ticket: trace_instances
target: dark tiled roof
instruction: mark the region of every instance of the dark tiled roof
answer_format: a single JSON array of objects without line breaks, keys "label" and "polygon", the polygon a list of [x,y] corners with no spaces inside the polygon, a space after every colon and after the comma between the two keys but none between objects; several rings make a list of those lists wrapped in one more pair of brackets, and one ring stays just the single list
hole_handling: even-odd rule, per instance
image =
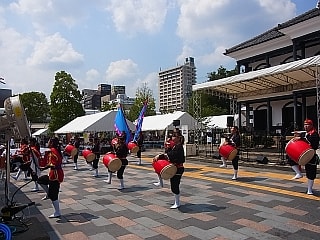
[{"label": "dark tiled roof", "polygon": [[292,19],[288,21],[281,24],[278,24],[278,26],[272,29],[267,31],[264,33],[253,38],[249,40],[239,44],[226,50],[225,54],[227,55],[227,54],[256,45],[261,43],[266,42],[279,37],[283,36],[285,35],[278,30],[280,30],[291,26],[307,20],[315,17],[320,16],[320,9],[316,8],[313,9]]}]

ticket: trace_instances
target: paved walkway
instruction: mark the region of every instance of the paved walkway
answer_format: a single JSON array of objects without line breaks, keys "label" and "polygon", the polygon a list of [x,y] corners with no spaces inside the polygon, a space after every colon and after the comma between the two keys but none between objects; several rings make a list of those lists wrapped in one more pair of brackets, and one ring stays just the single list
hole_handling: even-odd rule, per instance
[{"label": "paved walkway", "polygon": [[[188,161],[181,185],[181,198],[182,206],[178,209],[172,210],[173,198],[168,181],[165,181],[165,188],[157,188],[152,184],[157,178],[151,165],[152,159],[144,153],[143,166],[138,166],[134,157],[129,158],[130,163],[125,172],[125,190],[118,191],[119,181],[114,177],[111,186],[103,181],[107,176],[107,169],[100,162],[100,177],[94,178],[84,160],[80,160],[79,166],[81,170],[75,171],[71,163],[64,166],[65,174],[65,180],[62,185],[60,196],[61,208],[63,216],[59,219],[50,219],[46,217],[54,211],[50,200],[42,201],[43,192],[32,193],[33,182],[21,189],[16,196],[18,202],[34,201],[37,205],[27,208],[23,212],[27,218],[36,216],[52,239],[77,240],[95,240],[116,239],[120,240],[143,239],[214,239],[218,240],[227,239],[319,239],[320,233],[320,187],[318,178],[315,184],[315,196],[305,194],[306,188],[306,177],[295,181],[290,180],[294,174],[288,171],[266,170],[241,166],[239,172],[239,179],[235,181],[231,180],[232,174],[232,168],[220,168],[214,164],[198,161],[194,159]],[[13,180],[14,186],[21,186],[26,182]]]}]

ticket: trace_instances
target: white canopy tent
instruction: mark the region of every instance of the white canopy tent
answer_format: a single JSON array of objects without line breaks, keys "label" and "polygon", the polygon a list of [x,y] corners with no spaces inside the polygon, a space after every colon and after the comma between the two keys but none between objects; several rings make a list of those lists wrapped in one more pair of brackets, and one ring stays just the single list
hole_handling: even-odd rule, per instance
[{"label": "white canopy tent", "polygon": [[44,129],[40,129],[33,133],[32,136],[37,136],[46,135],[46,134],[48,130],[48,128],[42,128]]},{"label": "white canopy tent", "polygon": [[[101,112],[93,114],[82,116],[75,119],[70,122],[59,129],[55,131],[55,134],[71,133],[94,132],[102,132],[115,131],[114,122],[117,111],[107,111],[105,112]],[[130,129],[130,130],[134,131],[135,130],[135,126],[131,121],[127,120],[127,123]]]},{"label": "white canopy tent", "polygon": [[285,87],[290,85],[290,90],[300,89],[304,88],[315,87],[316,83],[317,74],[319,74],[320,62],[320,55],[296,61],[267,68],[237,75],[213,81],[198,84],[193,86],[193,91],[217,91],[232,95],[239,99],[251,96],[260,96],[264,94],[279,93],[286,91]]},{"label": "white canopy tent", "polygon": [[189,113],[180,111],[175,111],[177,112],[166,114],[160,115],[148,116],[144,117],[143,123],[142,126],[142,131],[147,131],[168,130],[172,130],[174,129],[173,122],[175,120],[180,120],[180,127],[184,125],[188,125],[188,129],[193,129],[195,125],[196,121]]},{"label": "white canopy tent", "polygon": [[231,115],[224,115],[214,116],[206,117],[203,121],[204,125],[208,128],[212,128],[225,129],[227,128],[227,121],[228,117],[234,117],[234,121],[236,121],[238,115],[236,114],[235,116]]}]

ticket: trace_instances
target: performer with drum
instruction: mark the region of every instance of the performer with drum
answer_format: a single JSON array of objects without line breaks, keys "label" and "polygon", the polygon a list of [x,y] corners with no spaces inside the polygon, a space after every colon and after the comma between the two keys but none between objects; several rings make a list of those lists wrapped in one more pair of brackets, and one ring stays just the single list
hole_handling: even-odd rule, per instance
[{"label": "performer with drum", "polygon": [[[120,168],[117,172],[117,177],[120,181],[120,187],[117,189],[122,190],[124,189],[124,183],[123,176],[125,169],[128,164],[127,156],[129,151],[125,141],[125,136],[123,135],[117,137],[117,142],[114,146],[115,153],[118,158],[120,159],[122,164]],[[104,182],[106,182],[109,184],[111,184],[112,176],[112,172],[111,172],[108,167],[108,179]]]},{"label": "performer with drum", "polygon": [[64,172],[62,168],[62,158],[63,160],[62,154],[60,150],[59,141],[57,137],[55,137],[50,139],[48,143],[48,147],[50,148],[50,152],[48,152],[47,159],[47,165],[41,170],[49,169],[48,175],[44,175],[39,177],[38,182],[47,192],[47,196],[51,199],[54,209],[54,213],[48,217],[51,218],[56,218],[62,216],[60,211],[58,195],[59,195],[60,185],[63,181],[64,177]]},{"label": "performer with drum", "polygon": [[[165,141],[164,145],[165,153],[167,153],[171,151],[175,144],[173,140],[173,135],[170,133]],[[153,185],[158,186],[156,187],[161,187],[162,189],[163,185],[163,180],[159,174],[158,175],[158,182],[153,183]],[[157,155],[153,160],[153,161],[157,161],[159,156],[163,155],[161,154],[159,155]]]},{"label": "performer with drum", "polygon": [[98,177],[98,165],[100,157],[100,142],[98,138],[94,138],[94,144],[92,150],[92,151],[95,155],[95,159],[92,162],[92,167],[95,172],[93,176],[96,177]]},{"label": "performer with drum", "polygon": [[183,163],[185,162],[185,158],[183,144],[183,137],[180,132],[175,132],[173,135],[174,146],[171,151],[170,150],[167,154],[170,162],[174,164],[177,168],[177,171],[175,175],[171,178],[170,179],[171,190],[174,195],[175,200],[173,205],[169,208],[174,209],[181,207],[180,206],[180,186],[181,178],[184,172],[184,168]]},{"label": "performer with drum", "polygon": [[27,180],[27,175],[30,165],[30,161],[28,145],[28,140],[26,139],[21,139],[20,146],[20,148],[13,157],[13,163],[20,163],[19,169],[16,175],[11,177],[16,180],[18,180],[19,177],[22,172],[24,172],[25,176],[25,178],[23,179]]},{"label": "performer with drum", "polygon": [[307,118],[304,122],[304,127],[305,131],[307,131],[305,138],[310,143],[311,147],[315,150],[314,155],[310,161],[305,165],[306,176],[308,179],[307,190],[307,194],[309,195],[313,195],[313,191],[312,190],[317,171],[317,164],[319,164],[318,159],[316,152],[319,146],[319,135],[314,126],[312,120],[308,119]]},{"label": "performer with drum", "polygon": [[74,170],[78,170],[78,164],[77,164],[79,153],[80,144],[80,140],[78,136],[75,136],[73,145],[75,145],[73,146],[77,149],[77,153],[73,156],[74,168]]},{"label": "performer with drum", "polygon": [[144,138],[142,131],[140,131],[137,139],[137,143],[139,150],[138,148],[137,155],[138,161],[138,165],[141,165],[141,156],[143,144]]},{"label": "performer with drum", "polygon": [[[232,180],[236,180],[238,176],[238,166],[239,156],[239,152],[238,147],[239,149],[241,139],[238,127],[237,126],[233,126],[232,128],[231,126],[231,136],[225,139],[227,140],[221,145],[229,145],[233,146],[236,150],[236,156],[232,159],[231,159],[234,171],[234,176],[233,174]],[[223,157],[222,156],[223,165],[219,166],[222,167],[226,167],[226,159]]]}]

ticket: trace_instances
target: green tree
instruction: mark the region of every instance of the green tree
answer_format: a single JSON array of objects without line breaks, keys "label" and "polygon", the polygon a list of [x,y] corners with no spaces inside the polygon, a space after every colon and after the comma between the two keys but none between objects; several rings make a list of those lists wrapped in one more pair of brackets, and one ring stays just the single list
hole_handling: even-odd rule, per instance
[{"label": "green tree", "polygon": [[151,89],[147,87],[147,84],[143,84],[143,86],[142,87],[137,89],[136,92],[136,96],[135,101],[133,105],[130,109],[129,113],[127,117],[131,122],[135,121],[138,117],[141,110],[145,101],[149,102],[148,103],[147,109],[145,115],[146,116],[151,116],[156,114],[155,107],[155,100],[153,96],[152,91]]},{"label": "green tree", "polygon": [[44,93],[36,92],[28,92],[20,95],[20,97],[21,101],[26,113],[28,121],[32,123],[44,123],[48,121],[49,113],[49,104],[47,99]]},{"label": "green tree", "polygon": [[[200,93],[201,103],[201,117],[213,116],[218,115],[228,114],[230,111],[230,103],[229,99],[227,99],[204,93]],[[237,75],[237,71],[235,67],[233,70],[228,70],[222,66],[220,66],[217,70],[210,73],[208,73],[208,82],[228,77],[232,76]],[[194,102],[194,97],[193,95],[189,102],[189,108],[188,112],[193,116],[194,116],[193,102]]]},{"label": "green tree", "polygon": [[109,111],[115,109],[116,109],[116,105],[115,103],[103,102],[103,104],[101,108],[102,113],[103,112],[105,111]]},{"label": "green tree", "polygon": [[53,132],[71,121],[77,117],[85,115],[85,112],[81,104],[82,97],[81,93],[78,89],[78,86],[72,76],[64,71],[56,73],[55,77],[55,81],[52,92],[50,96],[50,101],[51,103],[50,108],[51,120],[49,124],[49,131]]},{"label": "green tree", "polygon": [[[200,93],[201,103],[201,117],[213,116],[220,115],[228,114],[229,112],[229,100],[224,99],[216,96],[212,96],[204,93]],[[189,102],[189,109],[188,111],[190,115],[194,116],[194,112],[193,105],[194,97],[193,95]]]},{"label": "green tree", "polygon": [[237,69],[235,68],[232,70],[228,70],[222,66],[221,66],[216,70],[218,71],[214,71],[210,73],[208,73],[208,80],[206,81],[212,81],[228,77],[232,76],[237,75]]}]

